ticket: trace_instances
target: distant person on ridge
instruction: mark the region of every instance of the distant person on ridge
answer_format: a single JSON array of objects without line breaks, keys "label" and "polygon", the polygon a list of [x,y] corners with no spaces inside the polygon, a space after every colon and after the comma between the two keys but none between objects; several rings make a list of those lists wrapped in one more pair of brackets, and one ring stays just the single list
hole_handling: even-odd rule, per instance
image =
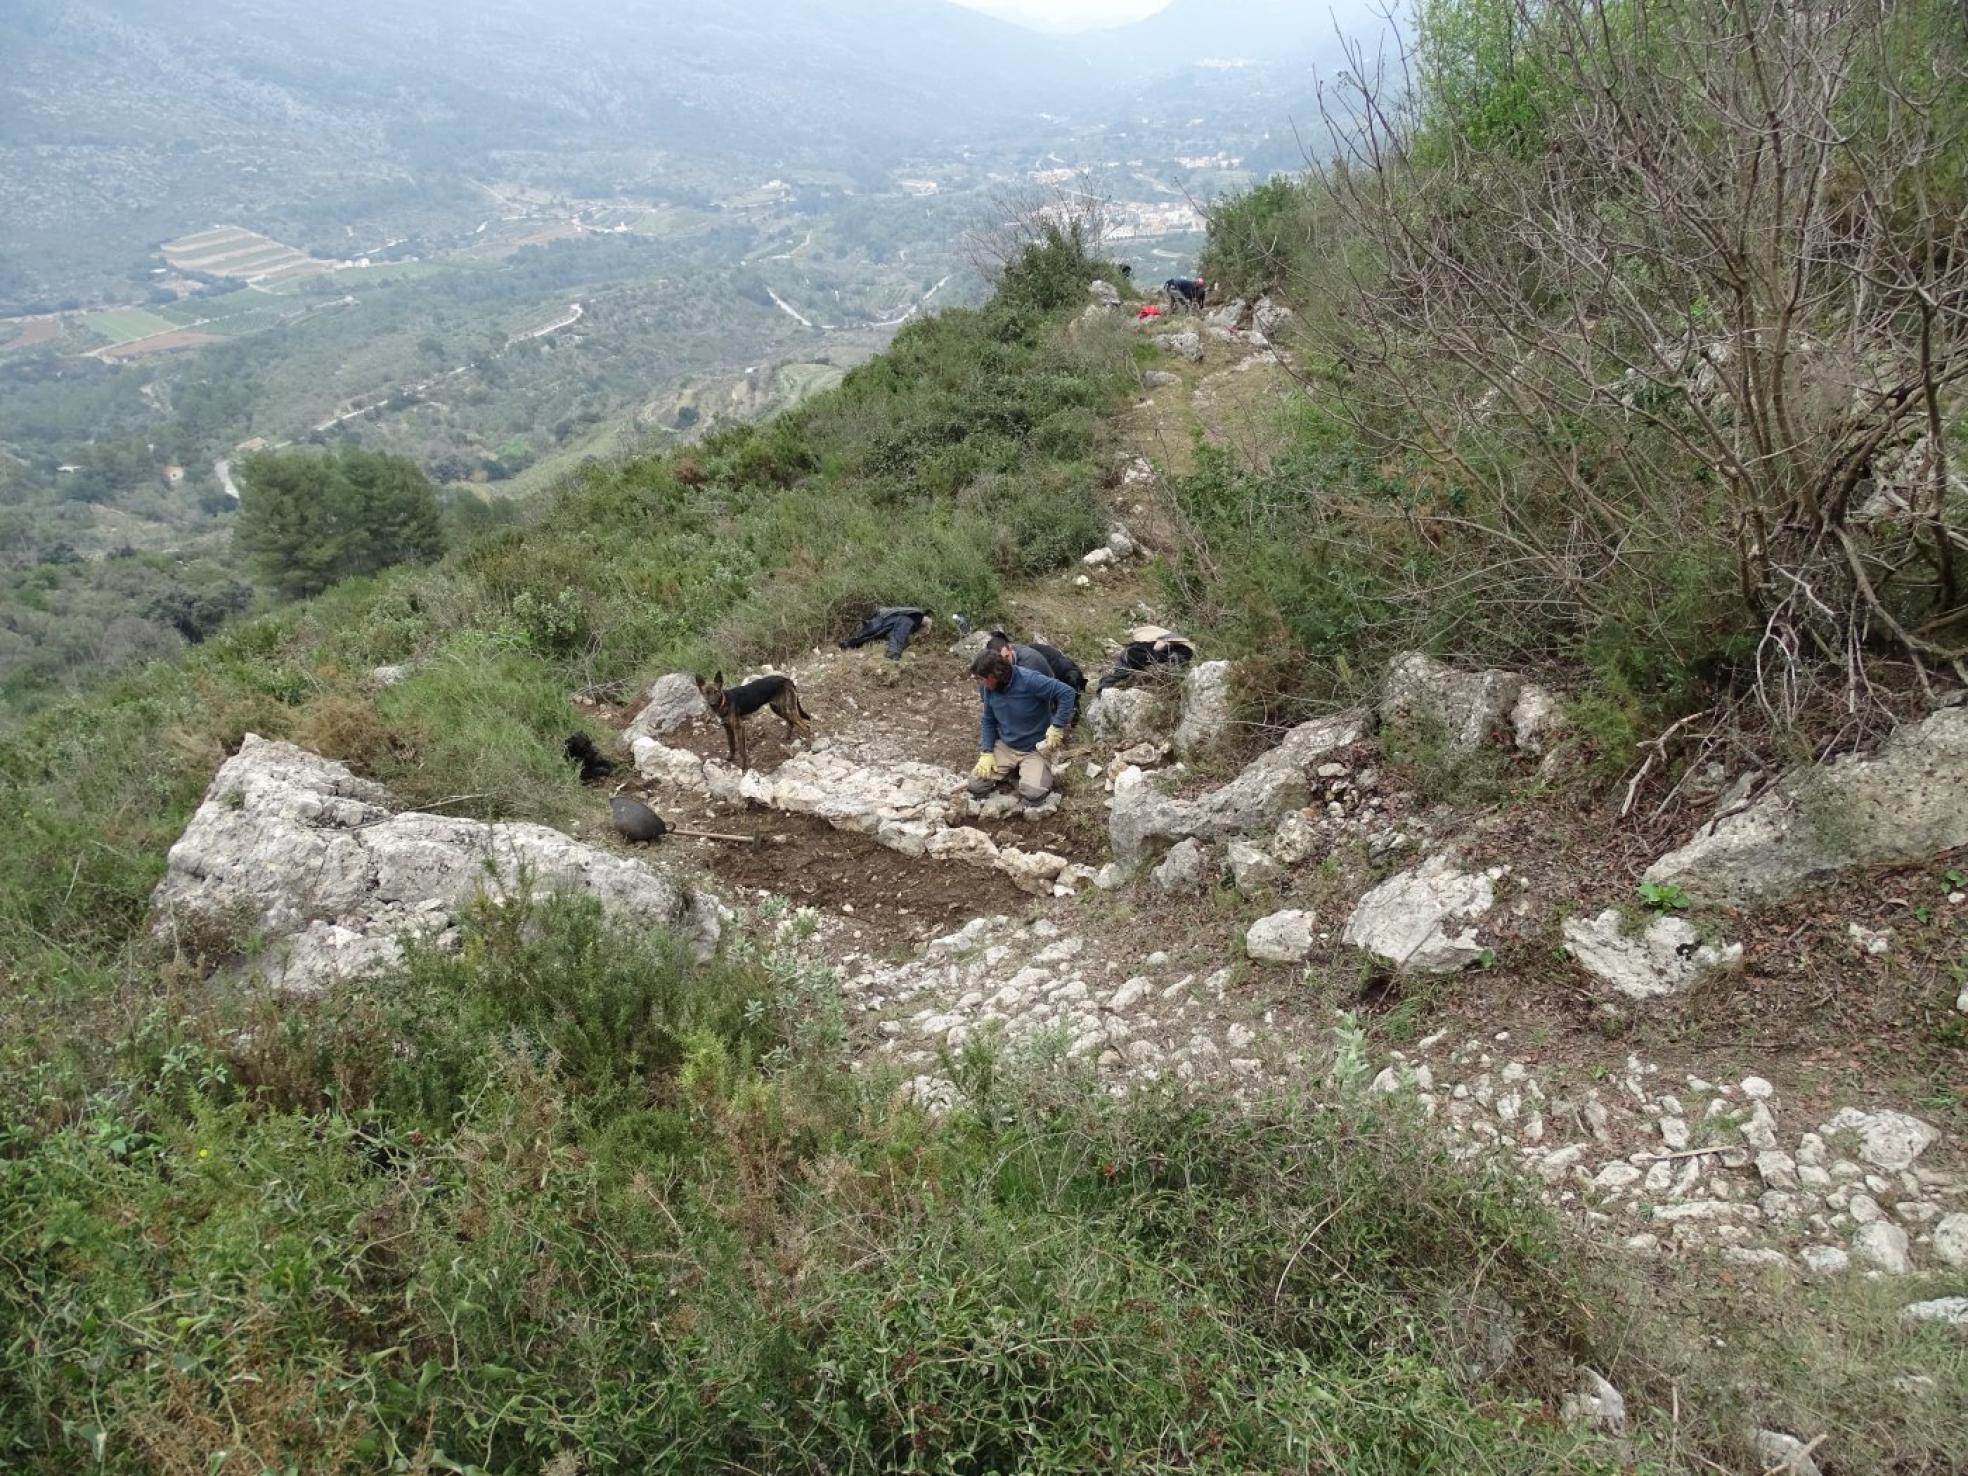
[{"label": "distant person on ridge", "polygon": [[1078,697],[1070,685],[1009,660],[999,650],[987,649],[971,664],[981,700],[980,755],[967,791],[981,799],[1015,779],[1019,796],[1027,806],[1039,805],[1053,790],[1053,777],[1048,758],[1058,750],[1074,717]]},{"label": "distant person on ridge", "polygon": [[1199,312],[1204,306],[1207,290],[1205,281],[1197,278],[1178,277],[1166,280],[1164,286],[1171,312],[1185,306]]}]

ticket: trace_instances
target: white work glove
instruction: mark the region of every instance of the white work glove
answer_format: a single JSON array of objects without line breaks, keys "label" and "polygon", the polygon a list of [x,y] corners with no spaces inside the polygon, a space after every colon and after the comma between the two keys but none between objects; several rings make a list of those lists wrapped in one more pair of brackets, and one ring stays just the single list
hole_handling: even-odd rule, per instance
[{"label": "white work glove", "polygon": [[994,754],[986,752],[980,755],[974,770],[974,775],[979,778],[991,779],[996,777],[997,766]]}]

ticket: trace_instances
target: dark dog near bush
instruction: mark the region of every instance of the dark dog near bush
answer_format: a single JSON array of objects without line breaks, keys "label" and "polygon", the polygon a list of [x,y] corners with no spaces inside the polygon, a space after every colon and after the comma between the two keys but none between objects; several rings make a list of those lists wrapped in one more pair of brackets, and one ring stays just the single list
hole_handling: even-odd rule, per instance
[{"label": "dark dog near bush", "polygon": [[769,675],[726,689],[721,670],[708,682],[700,677],[694,679],[708,709],[723,725],[727,739],[728,757],[741,770],[749,768],[744,722],[753,713],[767,706],[787,724],[788,736],[812,737],[811,718],[801,704],[795,681],[786,675]]},{"label": "dark dog near bush", "polygon": [[592,784],[612,774],[616,767],[615,763],[603,755],[586,732],[577,732],[568,738],[564,746],[564,755],[567,760],[579,765],[581,783]]}]

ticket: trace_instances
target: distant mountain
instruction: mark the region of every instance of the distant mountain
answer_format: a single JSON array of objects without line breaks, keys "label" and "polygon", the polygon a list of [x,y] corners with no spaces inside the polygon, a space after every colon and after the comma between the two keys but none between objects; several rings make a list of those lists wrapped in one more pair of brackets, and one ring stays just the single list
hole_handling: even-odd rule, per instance
[{"label": "distant mountain", "polygon": [[409,6],[394,0],[205,0],[11,0],[0,15],[0,48],[10,60],[0,86],[10,144],[64,144],[77,132],[119,132],[119,105],[172,104],[155,121],[168,135],[197,140],[226,123],[272,128],[370,116],[382,142],[418,153],[421,144],[454,149],[463,137],[504,146],[646,128],[683,147],[818,153],[921,143],[1053,99],[1082,70],[1062,48],[1019,28],[939,0],[750,0],[740,5],[721,0],[429,0]]},{"label": "distant mountain", "polygon": [[1145,69],[1164,70],[1176,59],[1186,62],[1241,61],[1275,65],[1338,57],[1337,23],[1358,30],[1372,29],[1378,22],[1351,23],[1363,14],[1357,0],[1337,7],[1309,0],[1174,0],[1165,10],[1127,25],[1085,33],[1074,39],[1081,48],[1127,56]]}]

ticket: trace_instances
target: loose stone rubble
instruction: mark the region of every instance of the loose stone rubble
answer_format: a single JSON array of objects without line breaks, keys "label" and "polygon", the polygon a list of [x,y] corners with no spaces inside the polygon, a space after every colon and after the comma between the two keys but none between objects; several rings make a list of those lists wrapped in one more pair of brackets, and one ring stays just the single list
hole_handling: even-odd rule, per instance
[{"label": "loose stone rubble", "polygon": [[[1495,1156],[1532,1174],[1555,1206],[1644,1256],[1714,1256],[1746,1273],[1897,1275],[1948,1266],[1968,1249],[1968,1180],[1922,1162],[1939,1138],[1933,1126],[1894,1109],[1846,1109],[1821,1122],[1799,1121],[1761,1076],[1718,1084],[1690,1075],[1673,1078],[1636,1056],[1604,1083],[1560,1082],[1509,1050],[1508,1031],[1454,1045],[1441,1033],[1394,1053],[1371,1085],[1376,1092],[1411,1101],[1454,1158]],[[1131,965],[1100,958],[1097,944],[1043,918],[1027,924],[984,917],[929,943],[918,958],[900,964],[852,956],[841,967],[845,995],[881,1041],[876,1052],[912,1075],[925,1099],[948,1103],[954,1090],[940,1072],[940,1053],[985,1038],[1019,1050],[1052,1041],[1070,1057],[1088,1059],[1115,1084],[1163,1077],[1222,1084],[1240,1095],[1278,1084],[1322,1092],[1328,1060],[1322,1041],[1307,1053],[1303,1030],[1237,1015],[1227,968],[1203,977],[1156,954]],[[1292,908],[1253,923],[1244,946],[1253,962],[1296,964],[1314,947],[1316,918]]]},{"label": "loose stone rubble", "polygon": [[1712,1251],[1743,1267],[1832,1276],[1855,1268],[1894,1276],[1946,1261],[1954,1241],[1939,1228],[1968,1209],[1968,1180],[1918,1162],[1939,1136],[1932,1126],[1898,1111],[1846,1109],[1809,1131],[1787,1123],[1771,1083],[1755,1076],[1720,1085],[1692,1076],[1664,1083],[1658,1068],[1629,1055],[1626,1071],[1606,1085],[1547,1089],[1527,1062],[1502,1056],[1499,1042],[1467,1041],[1443,1055],[1441,1037],[1430,1037],[1409,1053],[1398,1052],[1375,1086],[1384,1091],[1412,1093],[1425,1116],[1445,1126],[1456,1157],[1499,1154],[1527,1168],[1549,1186],[1553,1200],[1591,1224],[1615,1232],[1635,1253],[1684,1255]]},{"label": "loose stone rubble", "polygon": [[1089,1057],[1102,1073],[1148,1081],[1167,1074],[1184,1081],[1225,1081],[1239,1094],[1305,1066],[1305,1056],[1271,1031],[1226,1018],[1222,1000],[1231,975],[1227,968],[1205,977],[1174,971],[1159,953],[1125,977],[1119,962],[1097,960],[1085,939],[1068,934],[1048,918],[1024,924],[1001,916],[977,919],[927,944],[918,958],[898,965],[852,954],[839,967],[849,1008],[875,1021],[879,1055],[913,1074],[919,1098],[946,1102],[952,1089],[938,1071],[941,1054],[975,1039],[994,1038],[1013,1048],[1038,1048],[1050,1042],[1071,1058]]}]

